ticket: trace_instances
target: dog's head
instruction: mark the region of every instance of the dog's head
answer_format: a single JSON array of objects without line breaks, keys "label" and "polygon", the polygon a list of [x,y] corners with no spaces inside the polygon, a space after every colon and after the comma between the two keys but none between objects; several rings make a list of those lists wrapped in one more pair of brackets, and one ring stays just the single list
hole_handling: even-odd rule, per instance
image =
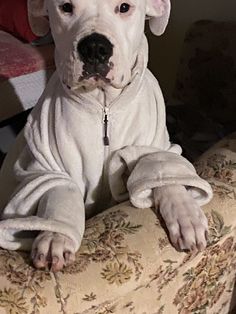
[{"label": "dog's head", "polygon": [[131,78],[131,73],[137,59],[138,54],[143,37],[145,19],[149,19],[150,28],[153,33],[160,36],[164,31],[168,22],[170,11],[170,0],[28,0],[31,26],[35,32],[41,35],[47,31],[47,18],[49,18],[50,27],[55,42],[56,50],[56,61],[58,72],[63,83],[70,88],[78,88],[82,86],[92,88],[109,84],[117,88],[121,88],[127,85]]}]

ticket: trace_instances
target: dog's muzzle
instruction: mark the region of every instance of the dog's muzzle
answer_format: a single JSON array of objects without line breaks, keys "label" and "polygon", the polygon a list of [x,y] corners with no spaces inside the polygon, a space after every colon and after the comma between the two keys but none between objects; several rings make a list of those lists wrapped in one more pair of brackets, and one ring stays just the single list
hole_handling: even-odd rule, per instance
[{"label": "dog's muzzle", "polygon": [[79,41],[77,48],[81,61],[83,61],[84,65],[83,69],[84,73],[83,72],[84,77],[89,76],[98,75],[105,78],[108,73],[110,69],[109,60],[113,54],[113,45],[104,35],[96,33],[92,33],[91,35],[85,37]]}]

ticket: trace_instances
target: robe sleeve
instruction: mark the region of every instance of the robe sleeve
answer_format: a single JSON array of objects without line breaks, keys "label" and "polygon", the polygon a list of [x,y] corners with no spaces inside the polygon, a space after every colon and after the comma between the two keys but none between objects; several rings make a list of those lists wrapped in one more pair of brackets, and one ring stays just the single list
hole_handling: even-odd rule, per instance
[{"label": "robe sleeve", "polygon": [[153,189],[159,187],[167,185],[174,185],[176,184],[185,186],[192,194],[200,206],[204,205],[210,201],[212,197],[212,191],[209,184],[198,176],[194,167],[189,161],[182,156],[172,152],[168,152],[160,151],[141,158],[137,163],[128,180],[127,185],[131,203],[135,206],[141,208],[145,208],[154,206]]},{"label": "robe sleeve", "polygon": [[109,173],[110,187],[114,199],[119,202],[129,199],[134,206],[141,208],[145,208],[154,206],[153,189],[161,186],[177,184],[184,185],[192,194],[200,206],[209,202],[212,197],[212,190],[209,184],[198,176],[194,167],[187,159],[181,156],[182,150],[180,146],[170,142],[166,124],[165,106],[163,97],[158,83],[151,73],[147,71],[147,89],[154,93],[156,102],[156,109],[152,111],[158,114],[153,118],[156,124],[156,131],[151,142],[144,146],[127,146],[115,152],[110,160]]},{"label": "robe sleeve", "polygon": [[85,213],[83,197],[78,185],[73,181],[71,177],[56,160],[53,154],[45,143],[49,139],[46,131],[39,133],[39,127],[37,131],[30,125],[26,125],[25,132],[26,144],[22,152],[14,165],[14,173],[17,184],[15,189],[7,205],[2,211],[0,225],[0,247],[15,250],[19,249],[26,250],[30,249],[34,238],[33,233],[28,231],[44,231],[59,232],[69,237],[73,240],[77,251],[80,246],[85,226]]},{"label": "robe sleeve", "polygon": [[208,203],[212,197],[212,190],[209,184],[198,176],[195,169],[191,163],[181,155],[181,148],[177,145],[171,145],[168,151],[159,150],[153,147],[128,146],[116,152],[111,159],[109,168],[110,174],[109,181],[112,194],[114,199],[119,202],[129,199],[134,206],[140,208],[146,208],[154,206],[153,190],[154,188],[166,185],[178,184],[186,186],[198,203],[201,205]]}]

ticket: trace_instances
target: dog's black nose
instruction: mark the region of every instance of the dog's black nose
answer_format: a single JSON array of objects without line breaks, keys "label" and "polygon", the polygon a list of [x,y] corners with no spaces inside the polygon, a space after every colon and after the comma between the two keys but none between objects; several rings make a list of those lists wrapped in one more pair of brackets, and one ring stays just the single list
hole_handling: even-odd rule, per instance
[{"label": "dog's black nose", "polygon": [[104,64],[108,63],[110,57],[112,56],[113,52],[113,46],[109,40],[103,35],[96,33],[94,33],[84,38],[78,43],[78,47],[77,48],[81,59],[84,63],[93,65]]}]

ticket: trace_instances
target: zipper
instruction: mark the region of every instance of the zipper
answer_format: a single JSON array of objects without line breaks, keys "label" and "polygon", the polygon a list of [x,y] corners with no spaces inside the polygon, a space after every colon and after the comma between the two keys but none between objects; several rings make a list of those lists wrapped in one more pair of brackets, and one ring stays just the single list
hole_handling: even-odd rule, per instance
[{"label": "zipper", "polygon": [[109,131],[109,107],[105,105],[103,108],[103,135],[104,155],[102,178],[101,187],[101,195],[100,197],[102,202],[101,205],[102,206],[110,201],[109,185],[108,178],[108,162],[110,150],[110,146]]},{"label": "zipper", "polygon": [[103,109],[103,136],[104,154],[104,175],[107,174],[107,164],[109,156],[110,150],[110,146],[109,129],[109,108],[106,104]]},{"label": "zipper", "polygon": [[103,121],[104,127],[104,135],[103,140],[104,146],[109,146],[110,143],[108,134],[108,125],[109,121],[108,116],[108,112],[109,110],[107,106],[105,106],[104,109],[104,117]]}]

